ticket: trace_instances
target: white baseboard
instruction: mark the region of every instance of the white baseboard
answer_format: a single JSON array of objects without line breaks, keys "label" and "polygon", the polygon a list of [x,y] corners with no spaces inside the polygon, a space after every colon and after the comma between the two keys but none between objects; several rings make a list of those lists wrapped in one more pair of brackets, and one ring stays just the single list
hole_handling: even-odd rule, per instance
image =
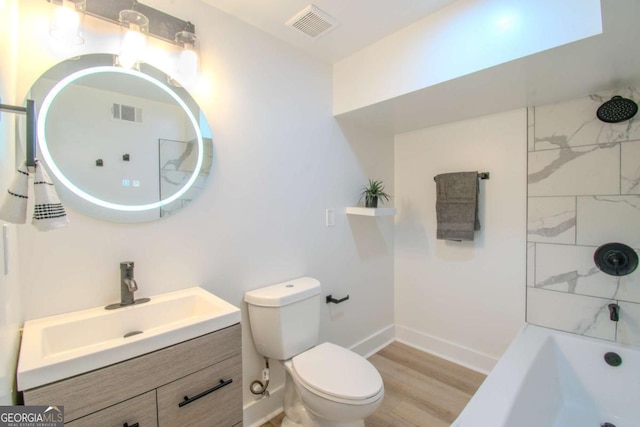
[{"label": "white baseboard", "polygon": [[423,332],[399,325],[395,325],[395,339],[400,342],[420,350],[484,374],[488,374],[493,368],[497,362],[496,358],[461,345],[432,336]]},{"label": "white baseboard", "polygon": [[395,340],[395,325],[389,325],[366,338],[350,346],[350,350],[366,358],[367,358],[374,354],[391,343]]},{"label": "white baseboard", "polygon": [[270,388],[270,397],[255,400],[247,404],[243,407],[243,427],[258,427],[279,415],[283,410],[283,401],[284,383],[278,387],[272,390]]}]

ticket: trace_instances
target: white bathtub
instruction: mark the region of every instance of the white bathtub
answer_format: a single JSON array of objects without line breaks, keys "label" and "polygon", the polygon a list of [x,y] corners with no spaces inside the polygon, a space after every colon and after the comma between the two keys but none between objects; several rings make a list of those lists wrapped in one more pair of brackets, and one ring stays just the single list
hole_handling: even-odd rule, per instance
[{"label": "white bathtub", "polygon": [[[452,426],[453,427],[598,427],[609,424],[618,427],[640,427],[640,349],[622,346],[611,342],[569,334],[527,324],[519,333],[495,367]],[[609,352],[616,352],[622,359],[621,366],[613,367],[605,362],[604,355]]]}]

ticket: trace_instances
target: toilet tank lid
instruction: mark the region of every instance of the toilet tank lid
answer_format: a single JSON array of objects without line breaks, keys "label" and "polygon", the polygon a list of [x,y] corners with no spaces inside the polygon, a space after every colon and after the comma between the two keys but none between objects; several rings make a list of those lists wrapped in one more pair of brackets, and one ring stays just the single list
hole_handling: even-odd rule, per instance
[{"label": "toilet tank lid", "polygon": [[316,279],[309,277],[303,277],[297,279],[288,281],[246,292],[244,297],[244,301],[251,305],[269,307],[280,307],[318,295],[321,291],[320,282]]}]

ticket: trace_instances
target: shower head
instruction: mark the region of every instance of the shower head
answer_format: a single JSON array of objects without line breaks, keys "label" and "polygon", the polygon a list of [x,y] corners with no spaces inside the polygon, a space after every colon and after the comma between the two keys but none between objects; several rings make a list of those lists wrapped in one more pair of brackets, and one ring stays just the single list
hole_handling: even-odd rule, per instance
[{"label": "shower head", "polygon": [[638,105],[632,100],[618,96],[613,96],[610,100],[603,103],[597,110],[597,117],[602,121],[608,123],[619,123],[630,119],[635,116],[638,110]]}]

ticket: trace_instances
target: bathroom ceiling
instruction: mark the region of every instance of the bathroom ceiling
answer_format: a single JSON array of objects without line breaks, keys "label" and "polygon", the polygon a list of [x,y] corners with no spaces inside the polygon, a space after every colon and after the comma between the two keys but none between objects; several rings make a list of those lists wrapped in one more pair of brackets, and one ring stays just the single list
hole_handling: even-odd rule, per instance
[{"label": "bathroom ceiling", "polygon": [[[452,3],[457,0],[338,0],[264,0],[200,0],[205,3],[215,7],[288,43],[318,58],[330,63],[334,63],[354,53],[368,45],[407,26]],[[336,20],[338,24],[334,29],[319,37],[314,39],[299,31],[285,25],[285,22],[309,5],[313,4]]]},{"label": "bathroom ceiling", "polygon": [[[605,90],[640,84],[640,26],[637,22],[640,5],[639,0],[601,0],[603,28],[603,34],[591,37],[454,79],[407,94],[339,115],[337,119],[351,121],[391,135],[431,126],[533,105],[541,105],[579,97]],[[335,63],[371,44],[458,1],[456,0],[189,0],[145,0],[161,10],[177,8],[178,1],[186,16],[197,10],[197,3],[205,4],[216,8],[328,63]],[[338,27],[316,40],[286,26],[285,22],[310,4],[314,4],[340,22]]]},{"label": "bathroom ceiling", "polygon": [[450,122],[458,121],[529,106],[543,105],[580,97],[602,91],[640,85],[640,26],[637,22],[640,10],[640,2],[636,0],[601,0],[603,34],[584,39],[463,76],[404,95],[339,115],[337,119],[357,122],[381,132],[396,134]]}]

